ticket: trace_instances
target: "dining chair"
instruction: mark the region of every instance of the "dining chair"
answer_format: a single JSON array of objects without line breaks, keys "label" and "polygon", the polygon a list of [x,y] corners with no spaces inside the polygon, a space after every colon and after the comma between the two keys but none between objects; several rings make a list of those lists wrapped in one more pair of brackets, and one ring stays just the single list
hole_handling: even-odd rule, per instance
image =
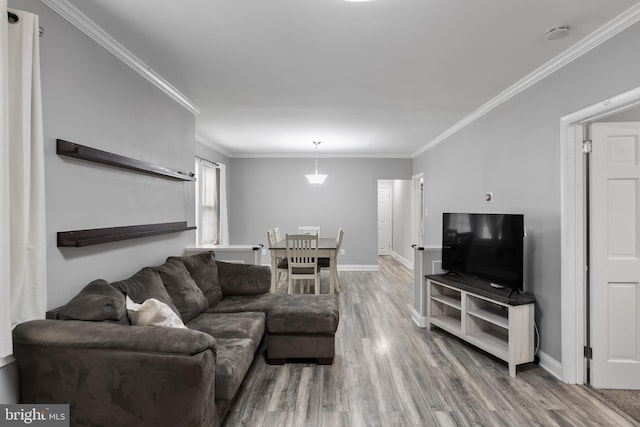
[{"label": "dining chair", "polygon": [[[336,262],[337,264],[337,259],[343,239],[344,233],[344,229],[340,226],[336,239]],[[330,263],[330,258],[326,257],[322,257],[318,259],[318,264],[320,268],[330,268],[331,264]],[[340,289],[340,282],[339,277],[337,271],[337,265],[336,267],[336,289],[339,293]]]},{"label": "dining chair", "polygon": [[274,234],[274,235],[276,242],[278,242],[282,240],[281,234],[279,229],[280,228],[277,227],[273,228]]},{"label": "dining chair", "polygon": [[320,235],[320,226],[299,226],[298,229],[299,234],[303,234]]},{"label": "dining chair", "polygon": [[288,264],[288,292],[290,295],[293,291],[293,280],[313,280],[315,294],[320,294],[320,269],[318,266],[317,252],[318,248],[318,235],[296,234],[292,235],[286,234],[286,249]]},{"label": "dining chair", "polygon": [[[287,258],[276,257],[277,272],[276,279],[276,283],[279,284],[282,280],[284,276],[288,271],[288,265]],[[275,247],[278,241],[276,237],[275,229],[267,229],[267,241],[270,247]]]}]

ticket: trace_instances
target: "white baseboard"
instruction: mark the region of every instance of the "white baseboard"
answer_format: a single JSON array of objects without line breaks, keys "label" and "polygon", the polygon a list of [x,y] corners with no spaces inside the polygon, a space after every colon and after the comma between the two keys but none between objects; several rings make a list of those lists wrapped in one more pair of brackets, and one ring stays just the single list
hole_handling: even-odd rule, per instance
[{"label": "white baseboard", "polygon": [[414,269],[414,266],[412,262],[406,259],[397,253],[393,251],[392,250],[391,255],[393,257],[409,269],[412,270]]},{"label": "white baseboard", "polygon": [[552,375],[558,380],[562,381],[562,367],[561,363],[554,359],[550,356],[542,351],[538,351],[539,363],[540,366]]},{"label": "white baseboard", "polygon": [[426,316],[419,315],[421,314],[414,309],[412,311],[411,317],[414,322],[418,327],[422,328],[426,328],[428,324]]},{"label": "white baseboard", "polygon": [[348,265],[338,264],[338,271],[366,271],[375,272],[379,271],[377,263],[376,265]]},{"label": "white baseboard", "polygon": [[[379,271],[378,265],[347,265],[339,264],[338,267],[338,271],[356,271],[375,272]],[[263,263],[262,266],[266,266],[270,267],[272,265],[269,263]]]}]

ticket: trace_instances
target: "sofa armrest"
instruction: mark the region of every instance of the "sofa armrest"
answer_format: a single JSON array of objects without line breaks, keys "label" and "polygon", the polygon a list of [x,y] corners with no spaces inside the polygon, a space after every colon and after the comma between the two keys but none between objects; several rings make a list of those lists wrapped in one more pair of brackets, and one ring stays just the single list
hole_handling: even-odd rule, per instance
[{"label": "sofa armrest", "polygon": [[216,261],[218,272],[218,278],[222,291],[225,296],[236,295],[253,295],[267,293],[270,291],[271,276],[271,271],[269,266],[246,264],[229,263]]},{"label": "sofa armrest", "polygon": [[161,425],[182,426],[191,425],[214,426],[220,423],[215,401],[216,342],[214,338],[198,331],[150,326],[134,326],[97,322],[48,320],[35,320],[18,325],[13,332],[14,352],[20,375],[21,402],[36,404],[66,403],[70,405],[71,425],[121,425],[154,426]]},{"label": "sofa armrest", "polygon": [[172,328],[157,326],[134,326],[103,322],[93,322],[68,320],[36,320],[20,324],[13,330],[13,338],[14,344],[36,345],[44,347],[65,347],[95,349],[132,351],[171,354],[193,355],[211,349],[215,354],[216,348],[216,340],[211,336],[195,330]]}]

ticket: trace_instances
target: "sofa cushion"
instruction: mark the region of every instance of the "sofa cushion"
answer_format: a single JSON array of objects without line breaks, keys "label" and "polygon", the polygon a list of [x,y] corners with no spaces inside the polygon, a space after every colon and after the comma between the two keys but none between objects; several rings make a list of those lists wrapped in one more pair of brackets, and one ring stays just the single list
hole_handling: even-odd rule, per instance
[{"label": "sofa cushion", "polygon": [[207,299],[201,290],[196,284],[182,261],[174,259],[170,259],[161,266],[156,268],[168,293],[181,315],[183,321],[187,322],[195,317],[207,308],[209,304]]},{"label": "sofa cushion", "polygon": [[113,282],[112,285],[130,297],[134,303],[141,303],[150,298],[154,298],[168,305],[179,316],[179,312],[174,304],[165,288],[161,278],[156,269],[149,267],[145,267],[129,278],[121,281]]},{"label": "sofa cushion", "polygon": [[241,295],[253,295],[269,293],[271,284],[271,272],[270,267],[261,265],[216,262],[218,271],[218,279],[224,296]]},{"label": "sofa cushion", "polygon": [[211,313],[222,313],[245,312],[259,312],[268,313],[271,309],[279,304],[279,301],[286,295],[268,293],[266,294],[234,296],[227,296],[218,304],[214,307],[211,307],[205,311]]},{"label": "sofa cushion", "polygon": [[254,356],[252,340],[247,338],[232,338],[228,339],[217,339],[217,352],[215,374],[215,399],[231,400],[234,397],[250,367]]},{"label": "sofa cushion", "polygon": [[216,338],[250,338],[253,342],[254,346],[253,351],[256,351],[261,341],[265,331],[265,314],[262,312],[247,312],[243,313],[224,313],[220,314],[212,313],[202,313],[186,324],[188,328],[206,333]]},{"label": "sofa cushion", "polygon": [[154,298],[147,299],[141,304],[135,303],[126,295],[126,305],[128,314],[132,325],[137,326],[160,326],[186,329],[186,327],[177,314],[166,304],[161,302]]},{"label": "sofa cushion", "polygon": [[222,299],[223,295],[218,278],[218,270],[214,256],[214,252],[204,252],[189,256],[181,257],[169,257],[168,260],[177,260],[182,261],[196,284],[201,290],[207,299],[210,306],[214,306]]},{"label": "sofa cushion", "polygon": [[267,294],[237,296],[227,296],[217,305],[206,310],[209,313],[225,313],[259,311],[266,313],[268,318],[269,314],[274,310],[287,310],[291,312],[298,311],[318,312],[320,313],[329,312],[337,318],[339,310],[338,305],[338,294],[323,294],[319,295],[305,294],[277,294],[269,293]]},{"label": "sofa cushion", "polygon": [[58,318],[68,320],[103,321],[108,321],[128,323],[125,305],[125,295],[106,281],[98,278],[87,285],[72,299],[65,305],[58,310]]}]

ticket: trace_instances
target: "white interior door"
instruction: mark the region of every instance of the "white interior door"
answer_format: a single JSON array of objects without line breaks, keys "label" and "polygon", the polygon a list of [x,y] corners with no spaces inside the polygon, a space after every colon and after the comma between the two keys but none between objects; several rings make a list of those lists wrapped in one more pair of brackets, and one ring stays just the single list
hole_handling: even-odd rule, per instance
[{"label": "white interior door", "polygon": [[593,353],[591,383],[596,388],[640,389],[640,235],[640,122],[624,123],[593,123],[592,130],[590,227],[591,267],[591,340]]},{"label": "white interior door", "polygon": [[391,255],[391,188],[388,186],[379,186],[378,189],[378,255]]}]

